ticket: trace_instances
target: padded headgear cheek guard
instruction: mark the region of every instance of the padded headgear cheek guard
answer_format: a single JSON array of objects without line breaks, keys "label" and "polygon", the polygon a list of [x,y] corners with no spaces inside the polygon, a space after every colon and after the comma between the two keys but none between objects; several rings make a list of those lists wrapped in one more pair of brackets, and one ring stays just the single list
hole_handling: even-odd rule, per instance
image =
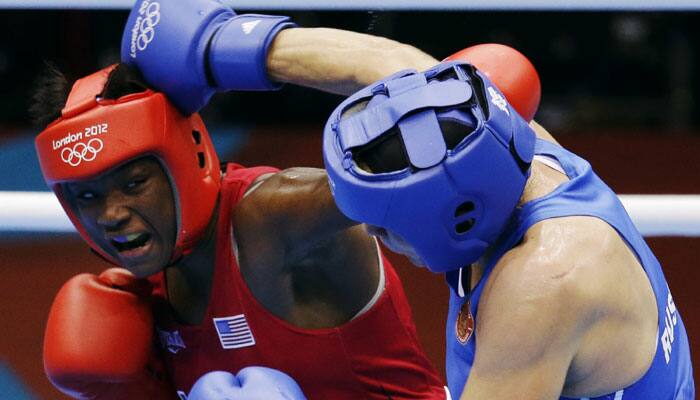
[{"label": "padded headgear cheek guard", "polygon": [[[411,70],[403,71],[364,88],[344,101],[332,114],[325,127],[323,140],[324,160],[337,205],[344,214],[354,220],[382,227],[398,234],[408,242],[433,272],[445,272],[466,266],[480,258],[504,230],[522,194],[534,153],[535,133],[508,103],[497,87],[470,65],[462,62],[447,62],[421,73]],[[380,173],[364,170],[356,161],[354,153],[371,143],[375,143],[396,127],[399,132],[409,164],[404,169]],[[454,148],[448,150],[440,125],[444,121],[458,122],[469,132]],[[365,109],[345,118],[343,114],[350,108],[369,100]]]},{"label": "padded headgear cheek guard", "polygon": [[124,96],[115,100],[106,100],[98,97],[103,90],[108,77],[114,65],[79,80],[74,84],[61,116],[36,137],[35,144],[42,172],[48,185],[55,193],[68,216],[84,240],[97,252],[111,262],[118,264],[116,259],[94,242],[82,224],[79,217],[61,187],[63,183],[92,179],[130,161],[143,156],[154,156],[160,162],[170,179],[177,210],[178,228],[174,251],[170,261],[174,261],[182,255],[189,253],[204,233],[214,210],[219,191],[221,175],[218,158],[205,126],[197,113],[185,118],[162,94],[150,90]]}]

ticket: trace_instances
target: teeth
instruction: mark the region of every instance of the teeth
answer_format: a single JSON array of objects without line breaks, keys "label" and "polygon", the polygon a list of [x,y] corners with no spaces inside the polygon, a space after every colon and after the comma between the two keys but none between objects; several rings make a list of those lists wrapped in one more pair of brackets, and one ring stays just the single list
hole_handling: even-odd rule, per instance
[{"label": "teeth", "polygon": [[143,246],[147,244],[150,239],[151,235],[145,232],[140,233],[134,233],[126,235],[115,236],[111,240],[117,251],[121,252],[123,251],[132,250]]},{"label": "teeth", "polygon": [[128,239],[124,236],[116,236],[118,237],[114,237],[112,240],[118,243],[124,243],[128,241]]},{"label": "teeth", "polygon": [[134,233],[124,236],[118,236],[113,238],[114,241],[120,243],[126,243],[136,239],[142,234],[138,233]]}]

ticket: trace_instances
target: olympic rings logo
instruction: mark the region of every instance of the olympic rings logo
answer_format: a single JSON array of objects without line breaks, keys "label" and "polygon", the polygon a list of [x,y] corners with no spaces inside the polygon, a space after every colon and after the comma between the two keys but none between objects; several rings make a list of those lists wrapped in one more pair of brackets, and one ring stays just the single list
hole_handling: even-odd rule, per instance
[{"label": "olympic rings logo", "polygon": [[153,40],[155,32],[154,27],[160,22],[160,4],[157,2],[148,3],[148,6],[140,13],[145,14],[138,24],[138,28],[139,32],[136,41],[137,48],[141,51],[145,50],[149,43]]},{"label": "olympic rings logo", "polygon": [[78,166],[83,161],[89,162],[94,160],[99,152],[103,149],[103,143],[101,139],[94,138],[86,143],[78,143],[72,148],[64,148],[61,152],[61,157],[62,161],[74,167]]}]

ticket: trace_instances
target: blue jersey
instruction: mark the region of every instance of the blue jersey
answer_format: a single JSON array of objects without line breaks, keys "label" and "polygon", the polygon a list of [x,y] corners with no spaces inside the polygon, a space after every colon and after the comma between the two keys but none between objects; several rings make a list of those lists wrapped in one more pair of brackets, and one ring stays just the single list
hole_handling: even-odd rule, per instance
[{"label": "blue jersey", "polygon": [[448,385],[453,398],[459,398],[469,375],[475,356],[477,345],[475,338],[477,309],[482,290],[494,266],[503,255],[520,241],[529,227],[542,220],[558,217],[581,215],[598,217],[614,227],[636,255],[650,280],[657,302],[659,319],[657,348],[650,368],[637,382],[614,393],[594,398],[602,400],[694,400],[694,387],[690,354],[686,330],[673,300],[659,263],[633,224],[616,195],[593,171],[589,163],[577,156],[554,144],[538,139],[535,153],[557,160],[570,180],[560,185],[550,194],[525,204],[517,210],[505,240],[486,266],[483,277],[471,293],[466,297],[461,289],[462,271],[453,271],[447,274],[447,280],[451,287],[449,314],[446,327],[447,342],[446,363]]}]

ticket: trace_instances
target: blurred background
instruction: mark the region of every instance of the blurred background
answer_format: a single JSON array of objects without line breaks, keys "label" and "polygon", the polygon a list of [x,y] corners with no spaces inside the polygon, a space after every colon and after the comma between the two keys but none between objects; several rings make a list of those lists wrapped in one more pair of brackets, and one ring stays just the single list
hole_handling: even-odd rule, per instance
[{"label": "blurred background", "polygon": [[[696,75],[700,61],[700,14],[696,11],[640,12],[614,11],[400,11],[365,10],[359,11],[282,11],[304,27],[327,26],[384,36],[414,45],[439,59],[467,46],[489,42],[505,43],[522,51],[538,69],[542,83],[542,100],[536,119],[564,145],[588,159],[598,173],[619,194],[700,194],[700,81]],[[33,138],[43,127],[33,127],[26,113],[35,81],[48,61],[73,77],[80,77],[117,61],[122,28],[127,16],[127,10],[80,10],[4,9],[0,3],[0,191],[46,191],[33,148]],[[51,301],[61,284],[77,272],[100,271],[108,266],[89,253],[76,234],[7,231],[0,228],[0,399],[63,399],[44,377],[41,359],[43,329]],[[320,144],[323,122],[342,98],[288,85],[276,93],[220,93],[203,113],[221,158],[251,165],[322,167]],[[658,237],[647,239],[660,260],[689,333],[696,367],[700,369],[700,294],[700,238]],[[444,373],[444,323],[448,294],[442,278],[412,267],[402,257],[392,256],[404,281],[422,341],[434,364]],[[260,13],[276,13],[266,9]]]}]

